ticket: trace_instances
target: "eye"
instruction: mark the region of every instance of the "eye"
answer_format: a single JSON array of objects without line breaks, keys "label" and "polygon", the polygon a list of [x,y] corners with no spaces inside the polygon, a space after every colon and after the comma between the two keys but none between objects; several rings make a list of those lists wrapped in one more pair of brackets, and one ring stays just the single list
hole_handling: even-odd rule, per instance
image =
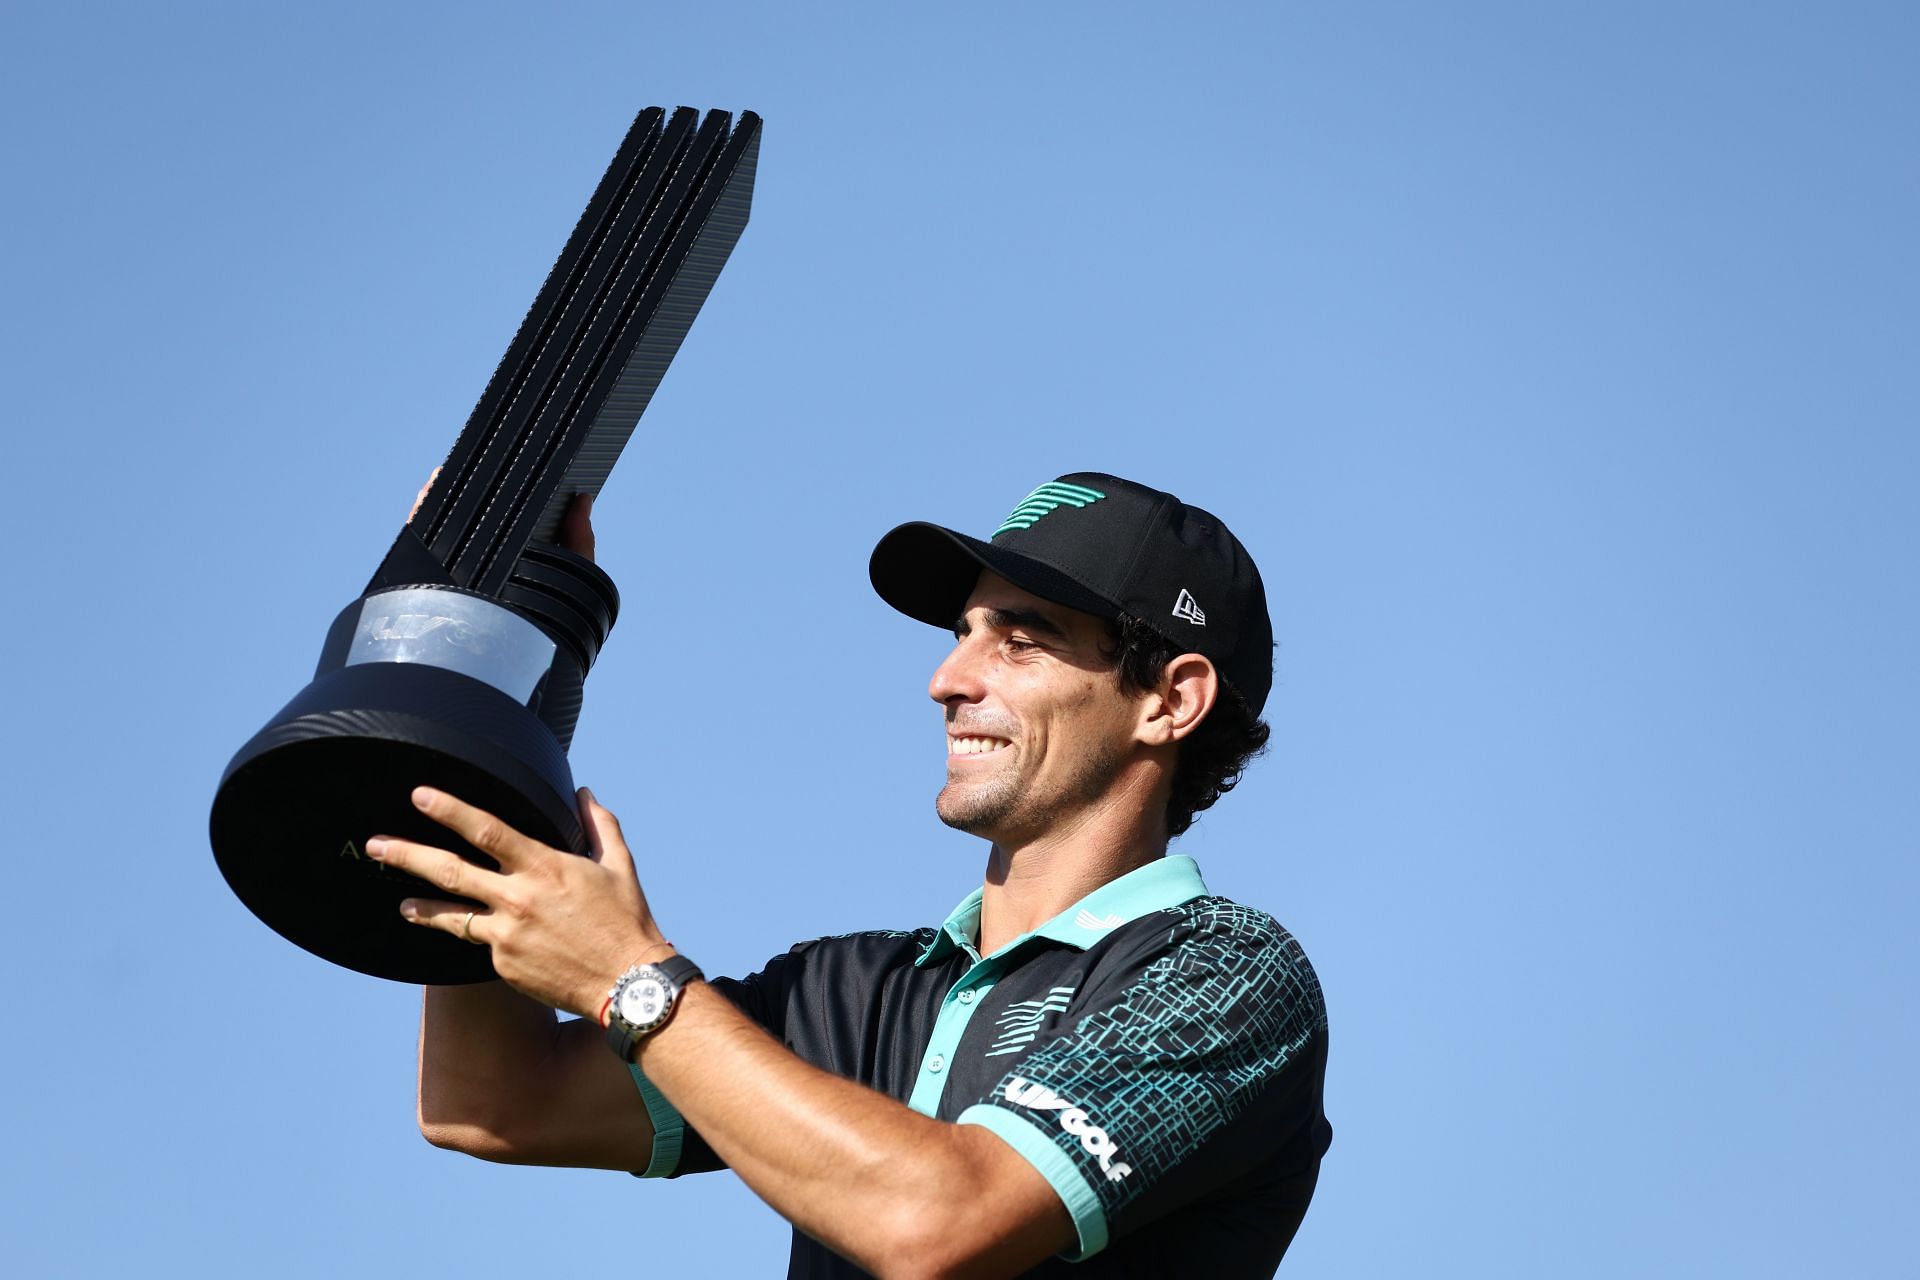
[{"label": "eye", "polygon": [[1036,642],[1020,637],[1014,636],[1008,638],[1005,643],[1008,649],[1016,652],[1033,651],[1039,651],[1044,647]]}]

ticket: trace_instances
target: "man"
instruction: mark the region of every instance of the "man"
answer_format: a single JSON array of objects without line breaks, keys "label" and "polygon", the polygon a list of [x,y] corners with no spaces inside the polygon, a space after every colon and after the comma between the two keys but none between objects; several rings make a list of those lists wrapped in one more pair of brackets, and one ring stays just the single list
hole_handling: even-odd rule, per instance
[{"label": "man", "polygon": [[427,990],[421,1044],[420,1125],[431,1142],[493,1160],[627,1169],[658,1177],[728,1166],[796,1226],[790,1276],[881,1275],[1270,1276],[1306,1209],[1330,1134],[1321,1106],[1327,1026],[1318,982],[1296,942],[1268,917],[1208,894],[1191,859],[1166,855],[1167,842],[1233,784],[1268,732],[1257,718],[1271,683],[1271,632],[1261,580],[1246,551],[1218,519],[1167,494],[1102,473],[1077,473],[1038,487],[985,543],[927,523],[897,527],[876,546],[869,573],[881,597],[912,618],[955,629],[956,644],[929,684],[946,718],[949,772],[936,804],[943,822],[991,841],[984,883],[935,930],[860,934],[801,943],[746,980],[708,980],[667,941],[638,883],[617,820],[582,790],[591,860],[542,847],[451,796],[421,789],[419,808],[500,862],[492,873],[439,850],[381,836],[368,853],[482,907],[420,899],[402,905],[409,920],[490,947],[503,983]]}]

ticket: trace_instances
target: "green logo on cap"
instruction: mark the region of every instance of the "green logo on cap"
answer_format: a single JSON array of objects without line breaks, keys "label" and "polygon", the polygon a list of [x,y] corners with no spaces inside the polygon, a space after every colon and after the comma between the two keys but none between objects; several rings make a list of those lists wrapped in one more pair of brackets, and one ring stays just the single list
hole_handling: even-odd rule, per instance
[{"label": "green logo on cap", "polygon": [[1088,488],[1062,482],[1049,482],[1039,486],[1020,503],[994,533],[994,537],[1009,530],[1029,528],[1041,518],[1062,506],[1085,507],[1106,497],[1104,493]]}]

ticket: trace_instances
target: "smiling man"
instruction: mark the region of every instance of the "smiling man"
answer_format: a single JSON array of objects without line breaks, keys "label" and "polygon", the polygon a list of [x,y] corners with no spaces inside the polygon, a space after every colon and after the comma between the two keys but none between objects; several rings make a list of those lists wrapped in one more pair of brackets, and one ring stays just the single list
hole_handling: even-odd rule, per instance
[{"label": "smiling man", "polygon": [[946,718],[948,775],[936,803],[942,821],[990,841],[984,882],[935,928],[858,934],[800,943],[746,979],[708,979],[662,935],[614,816],[582,792],[595,857],[581,860],[534,843],[453,797],[422,789],[415,803],[501,864],[486,872],[444,851],[382,836],[368,852],[482,907],[419,898],[404,905],[408,919],[490,947],[503,982],[427,991],[421,1045],[420,1124],[431,1142],[493,1160],[615,1168],[661,1177],[729,1167],[796,1226],[789,1275],[1271,1276],[1306,1210],[1331,1133],[1322,1109],[1327,1023],[1319,985],[1299,945],[1268,916],[1209,893],[1195,864],[1166,846],[1236,781],[1268,734],[1258,717],[1271,683],[1271,629],[1259,572],[1220,520],[1165,493],[1102,473],[1076,473],[1039,486],[985,542],[930,524],[901,525],[879,542],[869,569],[888,604],[957,637],[928,688]]}]

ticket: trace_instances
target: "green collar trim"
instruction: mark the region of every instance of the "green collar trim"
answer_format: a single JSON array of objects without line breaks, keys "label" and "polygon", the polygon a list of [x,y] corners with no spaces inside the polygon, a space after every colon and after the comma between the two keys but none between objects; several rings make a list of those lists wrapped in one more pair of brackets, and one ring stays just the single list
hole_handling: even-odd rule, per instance
[{"label": "green collar trim", "polygon": [[[1105,884],[1036,929],[1013,940],[994,954],[1005,954],[1035,938],[1044,938],[1084,950],[1103,940],[1113,929],[1151,912],[1173,908],[1209,893],[1195,861],[1186,854],[1167,855]],[[915,964],[925,966],[959,949],[980,960],[976,949],[984,891],[978,888],[955,907]]]}]

